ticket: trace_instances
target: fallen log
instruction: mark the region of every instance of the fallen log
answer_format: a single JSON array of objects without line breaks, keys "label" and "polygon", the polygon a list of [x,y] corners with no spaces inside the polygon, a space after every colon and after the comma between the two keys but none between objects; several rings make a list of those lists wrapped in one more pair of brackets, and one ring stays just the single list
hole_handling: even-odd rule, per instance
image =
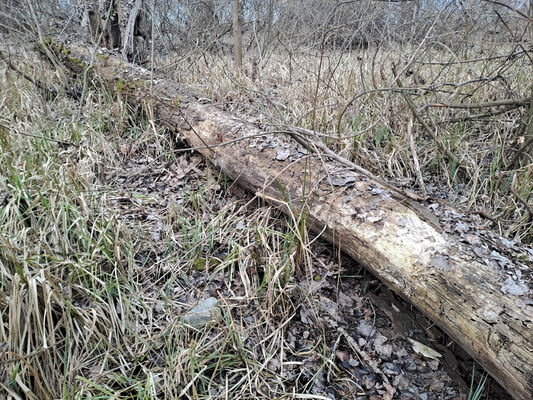
[{"label": "fallen log", "polygon": [[[526,400],[533,398],[533,321],[530,300],[530,254],[522,261],[503,256],[493,236],[487,236],[469,229],[459,218],[460,214],[449,206],[440,205],[438,222],[429,210],[387,186],[347,167],[330,155],[312,153],[313,142],[306,148],[289,137],[270,135],[252,124],[201,100],[186,88],[164,79],[150,79],[149,71],[126,62],[102,50],[95,58],[85,46],[70,44],[65,47],[51,44],[58,58],[74,72],[88,71],[118,95],[126,97],[129,102],[140,104],[151,109],[158,123],[165,124],[242,187],[272,202],[284,205],[286,211],[306,213],[308,227],[336,245],[363,265],[391,288],[427,315],[483,366],[515,399]],[[457,218],[455,232],[446,227]],[[522,276],[522,281],[511,277],[512,272]]]}]

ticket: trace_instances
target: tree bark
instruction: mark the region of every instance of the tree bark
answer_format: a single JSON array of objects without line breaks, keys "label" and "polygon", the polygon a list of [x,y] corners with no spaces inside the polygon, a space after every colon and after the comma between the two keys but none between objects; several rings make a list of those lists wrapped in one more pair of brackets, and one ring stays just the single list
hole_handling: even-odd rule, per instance
[{"label": "tree bark", "polygon": [[146,13],[142,13],[143,0],[85,0],[84,16],[81,25],[82,30],[87,32],[92,41],[100,46],[112,49],[120,49],[124,59],[141,61],[145,58],[147,49],[146,43],[148,36],[146,29]]},{"label": "tree bark", "polygon": [[[96,57],[95,72],[106,85],[131,102],[152,108],[158,122],[164,124],[187,141],[214,164],[245,189],[283,208],[289,214],[307,213],[307,226],[357,260],[390,287],[422,311],[435,322],[484,367],[515,399],[526,400],[533,398],[533,359],[531,306],[526,305],[531,291],[530,281],[516,283],[521,290],[506,290],[504,282],[512,283],[510,276],[494,259],[494,254],[503,254],[504,246],[495,247],[495,236],[485,236],[474,229],[461,236],[448,228],[444,231],[428,217],[429,209],[397,197],[396,193],[358,173],[350,171],[332,157],[313,155],[292,139],[273,136],[213,105],[199,102],[193,93],[170,81],[158,79],[149,84],[149,72],[111,56]],[[89,59],[89,52],[82,46],[69,45],[70,55],[58,48],[57,55],[75,71],[79,69],[79,60]],[[441,225],[463,222],[451,207],[441,205]],[[507,270],[519,271],[525,280],[532,270],[517,260],[508,260]]]},{"label": "tree bark", "polygon": [[138,28],[137,24],[143,2],[143,0],[121,0],[119,3],[118,15],[120,23],[120,27],[122,43],[122,55],[124,59],[131,59],[138,51],[135,35],[136,29]]},{"label": "tree bark", "polygon": [[233,27],[234,49],[234,67],[236,75],[239,76],[242,69],[242,33],[240,21],[240,0],[232,0],[232,15]]}]

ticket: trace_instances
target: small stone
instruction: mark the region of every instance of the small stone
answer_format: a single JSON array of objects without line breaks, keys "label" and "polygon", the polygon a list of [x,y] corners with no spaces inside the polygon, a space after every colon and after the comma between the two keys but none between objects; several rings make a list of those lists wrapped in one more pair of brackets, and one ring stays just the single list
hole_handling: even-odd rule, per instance
[{"label": "small stone", "polygon": [[183,321],[184,323],[193,327],[199,329],[207,325],[207,324],[216,322],[221,319],[221,311],[218,305],[217,299],[213,297],[209,297],[201,301],[198,305],[194,307],[187,313],[183,317]]},{"label": "small stone", "polygon": [[365,320],[361,320],[357,326],[357,330],[362,336],[366,337],[370,337],[374,332],[374,327],[369,323]]},{"label": "small stone", "polygon": [[416,371],[417,369],[417,365],[412,361],[407,365],[406,369],[409,371]]}]

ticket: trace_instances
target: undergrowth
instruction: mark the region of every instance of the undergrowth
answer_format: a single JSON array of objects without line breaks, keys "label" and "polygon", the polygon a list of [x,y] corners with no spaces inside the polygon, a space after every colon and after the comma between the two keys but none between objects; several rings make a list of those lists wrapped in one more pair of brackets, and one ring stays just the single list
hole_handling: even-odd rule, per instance
[{"label": "undergrowth", "polygon": [[[239,79],[231,74],[232,57],[222,53],[205,53],[200,55],[170,56],[158,61],[160,73],[193,86],[216,103],[262,125],[267,130],[278,130],[288,124],[316,130],[331,149],[380,176],[422,194],[413,158],[418,157],[424,185],[430,197],[446,199],[462,209],[479,213],[491,219],[492,226],[502,234],[528,243],[532,241],[533,217],[530,212],[533,188],[533,167],[531,151],[522,155],[511,166],[510,162],[526,138],[520,128],[527,107],[490,107],[471,109],[426,106],[430,104],[473,104],[505,99],[530,98],[533,83],[531,61],[521,48],[487,42],[476,43],[466,52],[454,53],[452,49],[433,44],[416,47],[395,45],[349,52],[308,50],[289,55],[276,51],[257,73],[252,73],[253,54]],[[454,161],[439,149],[437,144],[413,115],[402,94],[402,90],[409,96],[441,145],[452,153],[459,162]],[[414,123],[413,130],[415,154],[410,147],[407,127],[410,120]]]},{"label": "undergrowth", "polygon": [[[0,389],[14,399],[91,399],[324,398],[318,383],[341,375],[334,361],[340,334],[333,347],[325,327],[318,323],[302,347],[295,346],[297,331],[290,326],[304,303],[309,311],[317,309],[313,295],[329,275],[342,276],[341,267],[332,272],[310,249],[303,215],[295,215],[287,224],[278,218],[278,210],[233,195],[234,187],[196,155],[181,151],[170,134],[97,86],[89,85],[82,103],[61,92],[56,96],[41,93],[33,84],[10,71],[2,73],[0,99]],[[245,76],[235,81],[224,69],[226,60],[213,57],[211,67],[199,61],[186,70],[178,69],[180,82],[192,83],[216,102],[262,124],[267,129],[293,123],[328,135],[325,140],[331,148],[377,173],[409,187],[416,184],[406,130],[409,113],[397,91],[370,91],[377,87],[392,87],[394,81],[388,76],[390,53],[380,51],[372,58],[378,72],[370,73],[369,54],[328,54],[323,71],[316,71],[316,58],[295,57],[292,70],[274,56],[256,81]],[[519,118],[516,110],[505,113],[490,123],[457,122],[438,129],[438,137],[462,162],[456,166],[438,152],[434,142],[417,127],[416,146],[429,193],[436,197],[446,197],[466,208],[487,210],[495,215],[495,226],[509,236],[530,240],[531,223],[526,209],[495,178],[507,179],[510,187],[526,200],[531,196],[533,170],[527,157],[511,168],[505,166],[517,141],[512,135]],[[218,299],[222,316],[215,326],[198,329],[183,324],[182,315],[206,295]],[[523,96],[530,79],[518,60],[507,83],[512,92]],[[436,79],[433,85],[470,79],[478,73],[459,66]],[[485,90],[476,92],[472,101],[490,100],[504,94],[497,80]],[[33,69],[23,63],[25,70],[53,86],[55,77],[49,71]],[[435,72],[420,59],[415,72],[428,79]],[[352,378],[345,380],[354,398],[366,393]],[[433,94],[418,88],[412,95],[422,106]],[[442,92],[448,101],[461,101],[461,87],[452,92]],[[436,111],[433,119],[454,118],[454,112]],[[368,93],[350,102],[360,89]]]},{"label": "undergrowth", "polygon": [[[289,323],[303,302],[314,308],[312,300],[294,282],[295,259],[302,248],[298,231],[280,222],[277,211],[238,200],[231,192],[232,187],[194,155],[178,152],[168,132],[157,130],[147,117],[138,115],[119,99],[90,84],[83,104],[62,93],[50,98],[21,77],[8,70],[0,82],[0,346],[0,392],[11,399],[119,399],[306,398],[313,390],[318,376],[328,371],[334,373],[323,334],[305,351],[286,344]],[[215,327],[196,329],[185,324],[181,316],[207,295],[218,299],[222,317]],[[319,367],[297,368],[310,358],[317,360]],[[55,78],[50,74],[47,83],[53,86]],[[176,169],[175,165],[189,168],[186,172]],[[195,171],[189,166],[201,164]]]}]

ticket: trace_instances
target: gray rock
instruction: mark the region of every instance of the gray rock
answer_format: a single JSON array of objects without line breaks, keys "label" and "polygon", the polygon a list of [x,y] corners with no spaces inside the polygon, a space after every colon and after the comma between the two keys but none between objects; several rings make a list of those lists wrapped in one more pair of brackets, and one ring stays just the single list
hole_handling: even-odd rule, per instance
[{"label": "gray rock", "polygon": [[183,322],[186,324],[198,329],[202,328],[208,324],[216,322],[221,320],[221,311],[219,307],[217,299],[213,297],[209,297],[201,301],[198,305],[194,307],[188,312],[183,316]]},{"label": "gray rock", "polygon": [[280,148],[282,149],[277,149],[277,151],[276,160],[283,161],[284,161],[289,157],[291,153],[291,149],[287,148]]}]

